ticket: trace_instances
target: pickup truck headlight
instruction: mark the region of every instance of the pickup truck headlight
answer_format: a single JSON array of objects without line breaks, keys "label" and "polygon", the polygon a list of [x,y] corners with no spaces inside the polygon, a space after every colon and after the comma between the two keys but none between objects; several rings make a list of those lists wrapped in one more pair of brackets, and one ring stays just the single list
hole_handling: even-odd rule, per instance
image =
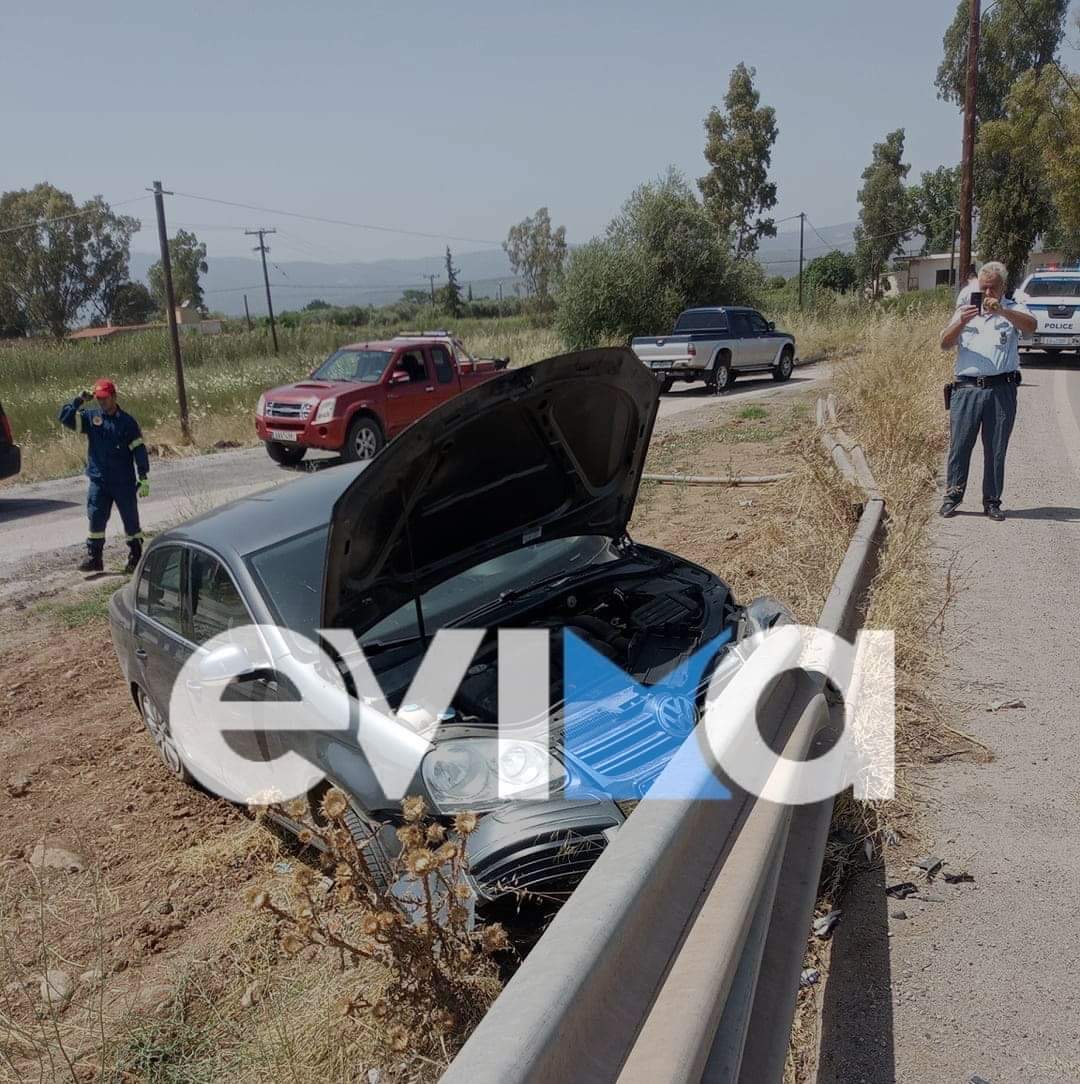
[{"label": "pickup truck headlight", "polygon": [[[477,738],[461,738],[437,742],[422,760],[422,776],[432,799],[440,811],[446,813],[463,810],[480,811],[489,810],[505,802],[509,797],[544,799],[543,778],[546,766],[549,792],[553,794],[565,788],[566,774],[564,766],[541,745],[533,741]],[[505,785],[513,789],[513,795],[499,796],[500,766]]]},{"label": "pickup truck headlight", "polygon": [[333,418],[336,404],[336,397],[330,397],[324,399],[320,402],[313,419],[314,423],[325,423]]},{"label": "pickup truck headlight", "polygon": [[265,394],[260,394],[256,405],[255,412],[257,416],[262,417],[265,415],[266,398]]}]

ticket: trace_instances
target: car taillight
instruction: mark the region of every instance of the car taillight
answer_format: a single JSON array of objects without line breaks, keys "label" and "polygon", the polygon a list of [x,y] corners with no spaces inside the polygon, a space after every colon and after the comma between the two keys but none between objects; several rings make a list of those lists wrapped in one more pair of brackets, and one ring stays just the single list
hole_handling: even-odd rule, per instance
[{"label": "car taillight", "polygon": [[697,351],[693,343],[689,344],[687,351],[688,356],[692,357],[696,356]]}]

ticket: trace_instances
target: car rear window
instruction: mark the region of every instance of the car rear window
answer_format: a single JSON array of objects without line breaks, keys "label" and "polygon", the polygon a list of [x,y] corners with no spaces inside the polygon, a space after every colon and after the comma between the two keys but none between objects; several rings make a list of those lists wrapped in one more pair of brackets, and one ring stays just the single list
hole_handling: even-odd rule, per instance
[{"label": "car rear window", "polygon": [[1048,278],[1038,278],[1030,281],[1025,288],[1025,293],[1030,297],[1055,297],[1080,298],[1080,278],[1071,279],[1065,278],[1052,279]]},{"label": "car rear window", "polygon": [[678,319],[674,331],[678,333],[706,330],[726,331],[728,327],[725,313],[718,311],[703,310],[683,313]]}]

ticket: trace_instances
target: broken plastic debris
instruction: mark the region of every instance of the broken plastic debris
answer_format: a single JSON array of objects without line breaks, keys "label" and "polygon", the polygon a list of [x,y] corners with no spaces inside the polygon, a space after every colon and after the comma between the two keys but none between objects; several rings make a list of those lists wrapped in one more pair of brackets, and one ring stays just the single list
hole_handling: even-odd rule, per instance
[{"label": "broken plastic debris", "polygon": [[827,937],[834,928],[841,914],[840,910],[833,910],[827,914],[816,919],[813,923],[812,928],[814,935],[820,938]]},{"label": "broken plastic debris", "polygon": [[287,875],[291,873],[293,868],[291,863],[286,861],[282,861],[275,864],[274,869],[275,873],[279,875]]},{"label": "broken plastic debris", "polygon": [[800,987],[805,988],[814,985],[820,980],[821,974],[820,970],[815,968],[807,968],[802,971],[800,978]]},{"label": "broken plastic debris", "polygon": [[910,896],[915,895],[918,891],[918,886],[912,882],[908,881],[894,884],[886,887],[885,891],[888,896],[900,899],[905,899]]},{"label": "broken plastic debris", "polygon": [[1008,709],[1021,709],[1026,708],[1025,702],[1020,698],[991,702],[987,709],[988,711],[993,712]]},{"label": "broken plastic debris", "polygon": [[943,877],[946,883],[954,884],[961,883],[974,883],[975,879],[973,875],[966,871],[961,871],[953,873],[944,872]]},{"label": "broken plastic debris", "polygon": [[944,863],[942,859],[932,855],[926,855],[915,860],[915,867],[924,871],[929,879],[940,869]]},{"label": "broken plastic debris", "polygon": [[990,1084],[990,1082],[978,1074],[973,1074],[969,1079],[969,1084]]}]

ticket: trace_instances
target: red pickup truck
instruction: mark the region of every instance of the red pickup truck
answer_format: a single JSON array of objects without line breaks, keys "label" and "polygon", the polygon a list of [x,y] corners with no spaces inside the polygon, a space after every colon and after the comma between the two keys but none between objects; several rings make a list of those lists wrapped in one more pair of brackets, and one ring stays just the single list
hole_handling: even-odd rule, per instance
[{"label": "red pickup truck", "polygon": [[304,381],[266,391],[256,404],[256,430],[272,460],[285,466],[300,463],[309,448],[337,451],[348,461],[371,458],[400,431],[437,406],[499,373],[508,366],[509,359],[473,359],[458,339],[446,331],[399,335],[391,340],[350,344],[338,349]]}]

